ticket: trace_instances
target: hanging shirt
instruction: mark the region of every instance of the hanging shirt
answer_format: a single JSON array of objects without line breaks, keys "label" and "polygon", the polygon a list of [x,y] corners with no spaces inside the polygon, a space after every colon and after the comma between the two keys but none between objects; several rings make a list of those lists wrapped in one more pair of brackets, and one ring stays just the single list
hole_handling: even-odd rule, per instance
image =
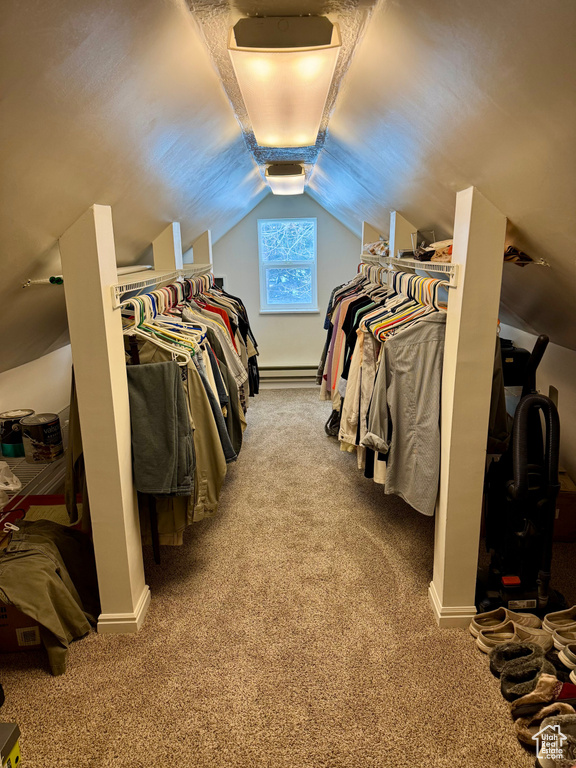
[{"label": "hanging shirt", "polygon": [[388,454],[385,488],[386,493],[399,495],[416,510],[428,516],[433,516],[438,491],[440,460],[440,400],[446,315],[442,312],[436,312],[389,338],[384,345],[368,419],[368,432],[361,442],[365,446]]}]

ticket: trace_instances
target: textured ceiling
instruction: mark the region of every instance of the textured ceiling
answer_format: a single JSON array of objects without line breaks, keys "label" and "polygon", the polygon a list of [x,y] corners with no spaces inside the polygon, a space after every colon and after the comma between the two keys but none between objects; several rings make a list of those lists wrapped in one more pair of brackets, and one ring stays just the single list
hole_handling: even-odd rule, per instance
[{"label": "textured ceiling", "polygon": [[509,240],[536,258],[546,258],[551,268],[504,266],[502,319],[548,335],[557,343],[576,349],[574,302],[576,294],[576,250],[572,233],[576,208],[576,46],[576,2],[572,0],[386,0],[378,2],[290,2],[282,0],[187,3],[183,0],[2,0],[0,34],[0,196],[0,299],[2,331],[1,371],[23,363],[66,343],[66,318],[61,288],[20,288],[24,280],[60,271],[57,239],[93,202],[112,205],[119,265],[148,259],[150,242],[172,221],[181,221],[184,246],[209,227],[216,241],[267,194],[259,167],[241,129],[250,129],[232,107],[235,97],[224,90],[217,67],[228,63],[223,51],[226,29],[242,15],[315,13],[340,21],[347,44],[339,88],[328,107],[329,122],[309,160],[316,160],[307,191],[352,230],[359,232],[362,219],[387,232],[390,209],[397,209],[421,229],[434,228],[438,236],[451,234],[456,192],[474,183],[509,219]]},{"label": "textured ceiling", "polygon": [[[324,2],[320,0],[310,3],[286,0],[278,2],[271,0],[248,2],[235,1],[214,3],[209,0],[188,0],[195,19],[199,22],[207,45],[243,132],[247,147],[263,172],[266,164],[280,161],[303,162],[309,176],[326,140],[326,134],[330,115],[334,107],[341,82],[350,64],[353,54],[362,35],[376,0],[332,0]],[[339,23],[342,41],[332,85],[327,100],[317,140],[314,146],[299,148],[274,148],[260,147],[256,142],[231,63],[227,48],[229,30],[241,16],[284,16],[310,15],[325,15],[334,23]]]}]

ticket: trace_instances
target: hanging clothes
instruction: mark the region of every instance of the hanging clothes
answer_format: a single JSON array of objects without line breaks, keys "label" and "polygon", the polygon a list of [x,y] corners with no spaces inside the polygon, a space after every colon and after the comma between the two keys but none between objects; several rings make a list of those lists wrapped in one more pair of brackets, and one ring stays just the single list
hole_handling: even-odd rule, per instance
[{"label": "hanging clothes", "polygon": [[321,361],[322,372],[321,399],[331,399],[333,408],[331,423],[339,415],[338,437],[342,450],[357,452],[359,467],[367,477],[384,486],[386,493],[399,495],[424,515],[433,515],[438,490],[440,443],[440,389],[444,348],[445,312],[437,297],[442,281],[399,272],[394,274],[389,286],[383,279],[385,272],[379,267],[361,265],[358,276],[332,292],[327,313],[327,337]]},{"label": "hanging clothes", "polygon": [[[228,463],[235,461],[241,448],[249,398],[258,392],[257,344],[251,329],[246,308],[241,300],[215,287],[212,276],[207,275],[183,280],[125,300],[122,307],[132,420],[134,469],[144,542],[150,542],[156,524],[159,544],[182,544],[184,530],[189,525],[217,512],[221,488]],[[67,485],[67,498],[71,514],[76,514],[76,491],[79,478],[73,469],[82,465],[75,450]],[[152,524],[148,513],[155,509]]]}]

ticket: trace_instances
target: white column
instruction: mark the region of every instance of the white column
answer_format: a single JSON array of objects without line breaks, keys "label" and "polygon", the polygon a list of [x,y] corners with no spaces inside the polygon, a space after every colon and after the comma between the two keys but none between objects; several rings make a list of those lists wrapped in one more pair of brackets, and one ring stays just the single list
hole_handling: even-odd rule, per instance
[{"label": "white column", "polygon": [[389,249],[390,256],[396,258],[399,250],[412,250],[412,241],[411,234],[416,232],[417,228],[414,226],[396,211],[392,211],[390,215],[390,226]]},{"label": "white column", "polygon": [[102,613],[98,621],[98,632],[117,633],[136,632],[142,624],[150,599],[149,589],[145,582],[137,502],[132,477],[129,402],[120,313],[112,309],[111,286],[117,282],[116,262],[111,212],[110,206],[94,205],[60,238],[60,245],[65,293],[81,427]]},{"label": "white column", "polygon": [[377,242],[380,238],[381,233],[375,228],[367,222],[363,220],[362,225],[362,232],[361,255],[362,255],[365,246],[372,243]]},{"label": "white column", "polygon": [[183,261],[181,237],[180,224],[177,222],[172,222],[152,243],[153,248],[154,268],[157,271],[172,271],[183,268]]},{"label": "white column", "polygon": [[490,401],[505,238],[506,218],[473,186],[457,194],[452,263],[461,264],[457,288],[450,289],[446,329],[445,354],[442,383],[440,492],[436,520],[433,580],[430,585],[429,594],[436,619],[440,626],[467,626],[476,611],[474,604]]},{"label": "white column", "polygon": [[212,267],[213,263],[212,256],[211,230],[207,230],[194,240],[192,245],[193,253],[193,266],[208,266]]}]

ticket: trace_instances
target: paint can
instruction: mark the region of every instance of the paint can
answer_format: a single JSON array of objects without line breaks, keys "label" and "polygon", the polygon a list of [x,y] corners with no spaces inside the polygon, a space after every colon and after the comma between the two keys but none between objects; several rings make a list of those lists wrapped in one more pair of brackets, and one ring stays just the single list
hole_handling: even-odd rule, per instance
[{"label": "paint can", "polygon": [[24,448],[27,463],[49,463],[60,457],[63,453],[63,448],[60,424],[58,414],[43,413],[25,417],[21,420]]},{"label": "paint can", "polygon": [[3,456],[13,458],[25,456],[20,421],[22,418],[32,416],[35,412],[30,409],[19,409],[0,413],[0,434],[1,452]]}]

